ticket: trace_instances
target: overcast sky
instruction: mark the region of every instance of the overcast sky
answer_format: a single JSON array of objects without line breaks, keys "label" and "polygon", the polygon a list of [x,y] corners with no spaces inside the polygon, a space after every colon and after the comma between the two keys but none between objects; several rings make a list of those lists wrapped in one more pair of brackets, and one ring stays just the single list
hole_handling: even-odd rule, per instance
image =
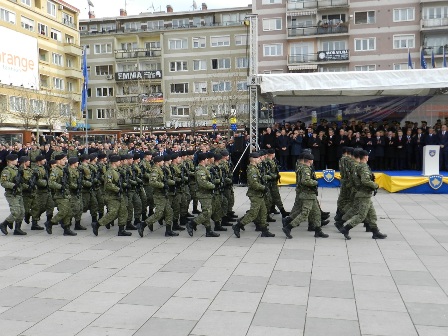
[{"label": "overcast sky", "polygon": [[[153,4],[156,11],[166,11],[166,5],[171,5],[175,12],[193,10],[193,0],[133,0],[91,0],[94,6],[92,9],[94,11],[97,18],[104,17],[118,16],[120,8],[125,8],[125,1],[128,15],[136,15],[142,12],[153,12],[152,8]],[[242,7],[246,6],[252,2],[252,0],[195,0],[198,9],[200,9],[202,2],[206,3],[209,9],[225,8],[232,7]],[[64,0],[68,3],[76,7],[81,11],[80,16],[83,19],[88,18],[88,0]]]}]

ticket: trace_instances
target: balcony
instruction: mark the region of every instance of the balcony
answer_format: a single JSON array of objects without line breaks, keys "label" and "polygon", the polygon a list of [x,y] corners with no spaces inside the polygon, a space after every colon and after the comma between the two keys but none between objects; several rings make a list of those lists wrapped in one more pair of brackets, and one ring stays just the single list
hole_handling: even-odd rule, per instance
[{"label": "balcony", "polygon": [[443,51],[445,48],[445,53],[448,54],[448,45],[444,45],[446,46],[433,46],[423,47],[423,51],[424,55],[429,56],[431,56],[433,51],[435,56],[442,55],[443,55]]},{"label": "balcony", "polygon": [[288,28],[288,37],[306,37],[319,35],[340,34],[348,33],[348,26],[344,25],[337,25],[333,26],[329,25],[321,25],[323,26],[305,27],[296,27]]},{"label": "balcony", "polygon": [[349,50],[333,50],[331,51],[318,51],[317,53],[303,54],[296,54],[288,55],[288,65],[300,64],[307,63],[315,63],[319,62],[320,63],[345,62],[349,61]]},{"label": "balcony", "polygon": [[77,29],[76,25],[72,21],[65,18],[62,18],[61,23],[62,21],[62,24],[69,27],[73,29]]},{"label": "balcony", "polygon": [[142,48],[144,49],[123,50],[116,50],[115,53],[115,58],[118,59],[141,58],[144,58],[161,57],[161,49],[148,49]]},{"label": "balcony", "polygon": [[78,79],[82,79],[83,77],[81,70],[70,68],[66,68],[65,71],[65,76],[69,78]]},{"label": "balcony", "polygon": [[70,43],[64,43],[64,51],[65,53],[73,56],[78,57],[82,56],[82,50],[80,46]]},{"label": "balcony", "polygon": [[421,21],[421,25],[422,29],[433,29],[444,28],[448,26],[448,16],[444,16],[446,17],[439,18],[435,18],[423,17]]},{"label": "balcony", "polygon": [[312,9],[332,8],[339,7],[348,7],[348,0],[312,0],[308,1],[292,0],[288,0],[287,5],[287,10],[292,11]]},{"label": "balcony", "polygon": [[162,104],[164,100],[163,95],[163,93],[159,92],[160,93],[142,94],[133,94],[118,96],[116,98],[116,103],[119,104]]}]

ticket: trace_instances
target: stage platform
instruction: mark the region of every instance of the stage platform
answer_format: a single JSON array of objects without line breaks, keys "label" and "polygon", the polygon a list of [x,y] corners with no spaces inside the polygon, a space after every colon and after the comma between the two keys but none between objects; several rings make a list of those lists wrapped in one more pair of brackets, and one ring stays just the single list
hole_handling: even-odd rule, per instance
[{"label": "stage platform", "polygon": [[[428,176],[419,175],[419,172],[415,171],[382,171],[380,172],[374,172],[375,178],[376,181],[381,188],[393,193],[431,194],[448,194],[448,172],[440,172],[440,175]],[[340,186],[340,173],[329,170],[315,172],[318,179],[319,187],[336,188]],[[280,172],[281,177],[279,185],[284,186],[294,186],[296,183],[296,179],[295,172]]]}]

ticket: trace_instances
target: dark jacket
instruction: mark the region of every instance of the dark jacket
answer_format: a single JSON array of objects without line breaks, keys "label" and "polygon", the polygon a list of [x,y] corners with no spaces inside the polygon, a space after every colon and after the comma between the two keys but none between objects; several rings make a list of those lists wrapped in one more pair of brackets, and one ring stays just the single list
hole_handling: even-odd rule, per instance
[{"label": "dark jacket", "polygon": [[[279,154],[282,155],[289,155],[290,137],[286,135],[279,135],[281,136],[277,137],[276,149],[277,149]],[[285,148],[286,147],[285,151],[281,148]]]},{"label": "dark jacket", "polygon": [[384,157],[385,155],[385,139],[382,135],[381,137],[374,137],[373,139],[373,143],[375,151],[375,157]]},{"label": "dark jacket", "polygon": [[291,138],[291,155],[298,156],[302,151],[303,136],[298,136],[294,139],[295,138]]}]

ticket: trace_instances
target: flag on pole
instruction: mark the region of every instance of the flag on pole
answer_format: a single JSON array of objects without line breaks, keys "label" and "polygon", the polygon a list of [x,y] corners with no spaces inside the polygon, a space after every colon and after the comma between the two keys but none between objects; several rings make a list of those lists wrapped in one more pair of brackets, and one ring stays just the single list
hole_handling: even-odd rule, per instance
[{"label": "flag on pole", "polygon": [[422,48],[421,51],[420,59],[421,63],[421,68],[423,69],[427,69],[427,65],[426,61],[424,57],[424,52]]},{"label": "flag on pole", "polygon": [[446,54],[445,45],[443,48],[443,67],[445,68],[447,67]]},{"label": "flag on pole", "polygon": [[84,46],[82,62],[82,72],[84,79],[83,87],[82,92],[82,98],[81,109],[84,111],[86,109],[87,105],[87,92],[88,80],[87,61],[87,57],[86,46]]},{"label": "flag on pole", "polygon": [[410,50],[408,48],[408,69],[413,69],[413,66],[411,58]]},{"label": "flag on pole", "polygon": [[434,51],[432,48],[431,61],[432,68],[436,68],[435,62]]}]

